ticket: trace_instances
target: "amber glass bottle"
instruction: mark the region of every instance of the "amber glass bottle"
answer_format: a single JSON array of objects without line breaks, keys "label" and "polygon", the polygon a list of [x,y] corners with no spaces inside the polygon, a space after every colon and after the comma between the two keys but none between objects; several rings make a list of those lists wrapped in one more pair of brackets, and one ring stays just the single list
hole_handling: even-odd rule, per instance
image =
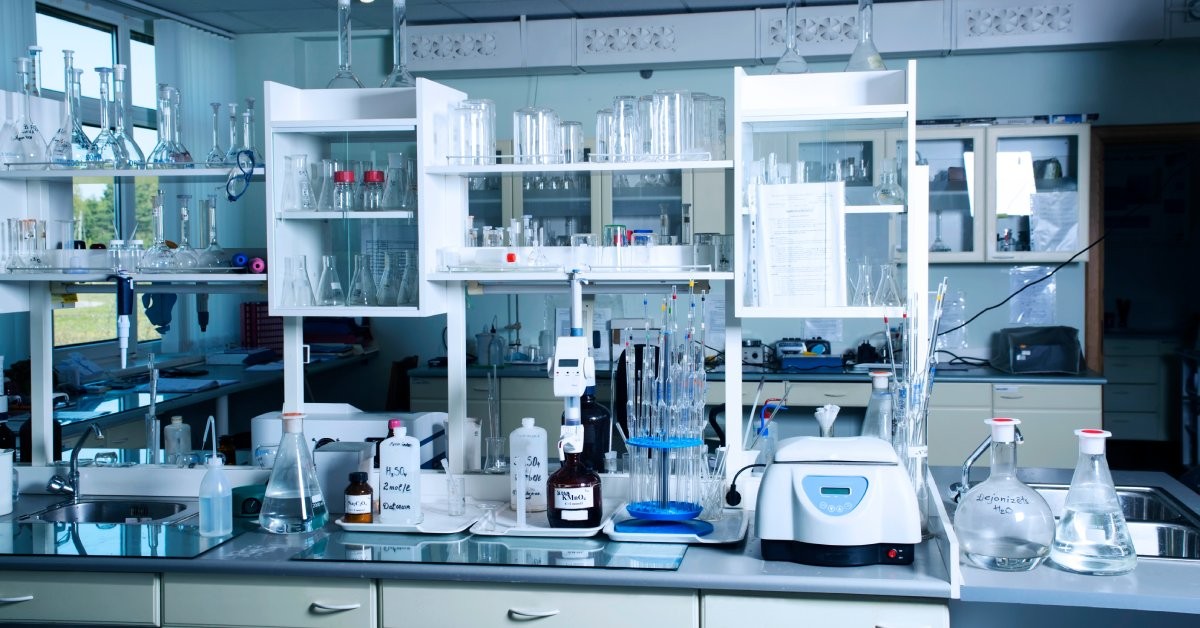
[{"label": "amber glass bottle", "polygon": [[350,484],[345,490],[345,514],[342,520],[346,523],[373,523],[372,504],[373,491],[368,481],[368,474],[362,471],[349,473]]},{"label": "amber glass bottle", "polygon": [[598,475],[584,466],[581,454],[568,452],[562,465],[548,480],[548,494],[550,502],[547,514],[550,528],[588,528],[601,526],[602,517],[601,481]]}]

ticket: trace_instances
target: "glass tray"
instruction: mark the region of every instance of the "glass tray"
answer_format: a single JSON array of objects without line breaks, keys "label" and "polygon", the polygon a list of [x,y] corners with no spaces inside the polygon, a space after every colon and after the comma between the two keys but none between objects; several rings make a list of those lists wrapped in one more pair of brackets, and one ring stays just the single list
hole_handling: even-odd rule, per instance
[{"label": "glass tray", "polygon": [[723,510],[721,519],[708,522],[713,525],[713,532],[702,536],[678,532],[644,532],[616,531],[616,525],[621,522],[632,519],[623,505],[603,526],[603,532],[612,540],[626,542],[661,543],[712,544],[725,544],[741,542],[747,534],[750,517],[746,510],[727,508]]},{"label": "glass tray", "polygon": [[464,531],[478,520],[483,512],[478,503],[468,501],[463,515],[449,516],[446,502],[422,502],[423,521],[417,525],[382,523],[349,523],[340,518],[335,521],[345,531],[362,532],[409,533],[420,534],[451,534]]},{"label": "glass tray", "polygon": [[517,527],[517,513],[505,505],[496,510],[495,526],[487,530],[482,520],[475,522],[470,529],[471,533],[482,536],[541,537],[574,538],[585,538],[597,535],[619,507],[619,502],[612,502],[605,500],[602,507],[601,524],[595,527],[583,528],[553,528],[549,526],[547,512],[527,513],[525,527]]}]

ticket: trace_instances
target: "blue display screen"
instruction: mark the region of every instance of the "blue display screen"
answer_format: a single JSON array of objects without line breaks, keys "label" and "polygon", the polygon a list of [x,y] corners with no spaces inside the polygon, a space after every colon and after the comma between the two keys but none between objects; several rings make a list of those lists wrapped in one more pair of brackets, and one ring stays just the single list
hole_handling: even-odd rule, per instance
[{"label": "blue display screen", "polygon": [[578,359],[560,359],[557,364],[561,367],[578,367],[579,363]]},{"label": "blue display screen", "polygon": [[851,489],[846,487],[822,487],[819,492],[823,495],[840,495],[847,496],[851,494]]}]

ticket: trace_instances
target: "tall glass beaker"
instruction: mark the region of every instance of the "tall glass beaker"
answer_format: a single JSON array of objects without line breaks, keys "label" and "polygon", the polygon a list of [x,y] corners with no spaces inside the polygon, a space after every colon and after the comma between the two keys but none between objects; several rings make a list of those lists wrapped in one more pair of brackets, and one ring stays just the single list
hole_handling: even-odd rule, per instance
[{"label": "tall glass beaker", "polygon": [[79,121],[75,88],[73,59],[74,51],[64,49],[64,79],[65,89],[62,119],[58,130],[52,137],[47,148],[52,168],[87,168],[87,159],[91,146],[91,142],[84,133]]},{"label": "tall glass beaker", "polygon": [[409,72],[407,68],[406,4],[406,0],[393,0],[393,67],[390,73],[383,81],[380,87],[386,88],[395,87],[415,87],[415,79]]},{"label": "tall glass beaker", "polygon": [[350,0],[338,0],[338,70],[335,75],[327,84],[326,88],[363,88],[363,84],[354,73],[351,67],[351,27],[350,16],[351,4]]}]

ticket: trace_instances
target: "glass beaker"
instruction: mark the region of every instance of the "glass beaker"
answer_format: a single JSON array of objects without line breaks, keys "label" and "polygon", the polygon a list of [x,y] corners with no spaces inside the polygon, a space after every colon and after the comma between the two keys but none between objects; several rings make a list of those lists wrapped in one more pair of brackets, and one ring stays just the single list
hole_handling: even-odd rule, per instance
[{"label": "glass beaker", "polygon": [[584,161],[584,143],[582,123],[575,121],[564,121],[560,123],[560,146],[563,152],[563,159],[564,163],[580,163]]},{"label": "glass beaker", "polygon": [[312,211],[316,209],[317,200],[313,191],[309,175],[307,155],[300,154],[285,156],[285,174],[283,210],[289,210]]},{"label": "glass beaker", "polygon": [[406,0],[393,0],[393,13],[392,17],[393,35],[393,68],[387,77],[383,81],[380,87],[384,88],[397,87],[415,87],[415,79],[407,69],[406,2]]},{"label": "glass beaker", "polygon": [[303,431],[303,413],[284,412],[282,416],[283,433],[264,495],[263,503],[259,517],[259,523],[265,531],[275,533],[305,533],[318,530],[326,524],[327,508]]},{"label": "glass beaker", "polygon": [[90,141],[84,133],[79,120],[75,87],[73,59],[73,50],[63,50],[64,60],[64,76],[65,90],[61,125],[51,139],[47,149],[52,168],[87,168],[87,158],[92,146]]},{"label": "glass beaker", "polygon": [[786,6],[780,37],[785,45],[785,50],[773,68],[772,74],[795,74],[808,72],[808,63],[796,49],[797,27],[795,0],[789,0]]},{"label": "glass beaker", "polygon": [[845,71],[867,71],[886,70],[883,60],[873,41],[873,0],[858,0],[858,15],[857,19],[858,35],[858,41],[846,67]]},{"label": "glass beaker", "polygon": [[317,304],[321,306],[338,306],[345,305],[346,299],[336,264],[336,255],[322,255],[322,269],[318,283]]},{"label": "glass beaker", "polygon": [[678,160],[690,157],[693,141],[693,101],[690,92],[685,90],[655,90],[651,107],[651,159]]},{"label": "glass beaker", "polygon": [[450,122],[451,152],[449,161],[454,164],[471,165],[490,165],[495,163],[496,142],[495,137],[495,107],[493,101],[486,99],[471,99],[458,102],[451,111]]},{"label": "glass beaker", "polygon": [[624,162],[636,161],[642,157],[642,149],[641,128],[639,116],[638,98],[633,96],[619,96],[614,99],[612,109],[612,125],[609,132],[609,146],[611,161]]},{"label": "glass beaker", "polygon": [[369,265],[368,254],[355,254],[353,261],[353,268],[351,284],[346,294],[346,305],[351,306],[377,306],[377,288]]},{"label": "glass beaker", "polygon": [[326,88],[364,88],[363,84],[354,73],[351,67],[351,25],[350,16],[351,4],[350,0],[338,0],[337,16],[338,20],[338,70],[332,79],[327,83]]},{"label": "glass beaker", "polygon": [[561,162],[561,154],[558,147],[559,119],[554,110],[544,107],[527,107],[516,110],[513,115],[514,143],[514,164],[548,164]]},{"label": "glass beaker", "polygon": [[1121,504],[1118,498],[1105,455],[1105,440],[1112,435],[1109,431],[1096,429],[1082,429],[1074,431],[1079,440],[1079,456],[1061,516],[1058,521],[1050,553],[1050,560],[1061,569],[1092,575],[1116,575],[1130,572],[1137,566],[1137,556]]},{"label": "glass beaker", "polygon": [[206,158],[206,164],[211,167],[217,167],[225,163],[226,152],[220,147],[219,136],[219,116],[221,105],[218,101],[209,103],[212,110],[212,119],[211,138],[212,146]]},{"label": "glass beaker", "polygon": [[613,123],[613,113],[611,108],[604,108],[597,111],[596,117],[595,134],[595,138],[596,145],[595,150],[592,154],[592,161],[597,162],[606,162],[611,160],[610,152],[609,139]]},{"label": "glass beaker", "polygon": [[129,167],[140,168],[145,165],[145,154],[127,131],[127,125],[125,95],[124,89],[126,65],[117,63],[113,68],[113,103],[115,134],[117,141],[122,147],[127,158]]},{"label": "glass beaker", "polygon": [[109,83],[112,73],[112,68],[98,67],[94,69],[99,75],[100,113],[100,131],[91,146],[87,159],[89,167],[112,168],[127,168],[129,164],[129,158],[122,143],[118,139],[115,132],[115,127],[111,125],[110,111],[111,105],[109,94]]},{"label": "glass beaker", "polygon": [[873,305],[885,307],[903,305],[904,301],[902,297],[895,278],[895,271],[893,265],[889,264],[884,264],[880,266],[880,279],[873,297]]}]

